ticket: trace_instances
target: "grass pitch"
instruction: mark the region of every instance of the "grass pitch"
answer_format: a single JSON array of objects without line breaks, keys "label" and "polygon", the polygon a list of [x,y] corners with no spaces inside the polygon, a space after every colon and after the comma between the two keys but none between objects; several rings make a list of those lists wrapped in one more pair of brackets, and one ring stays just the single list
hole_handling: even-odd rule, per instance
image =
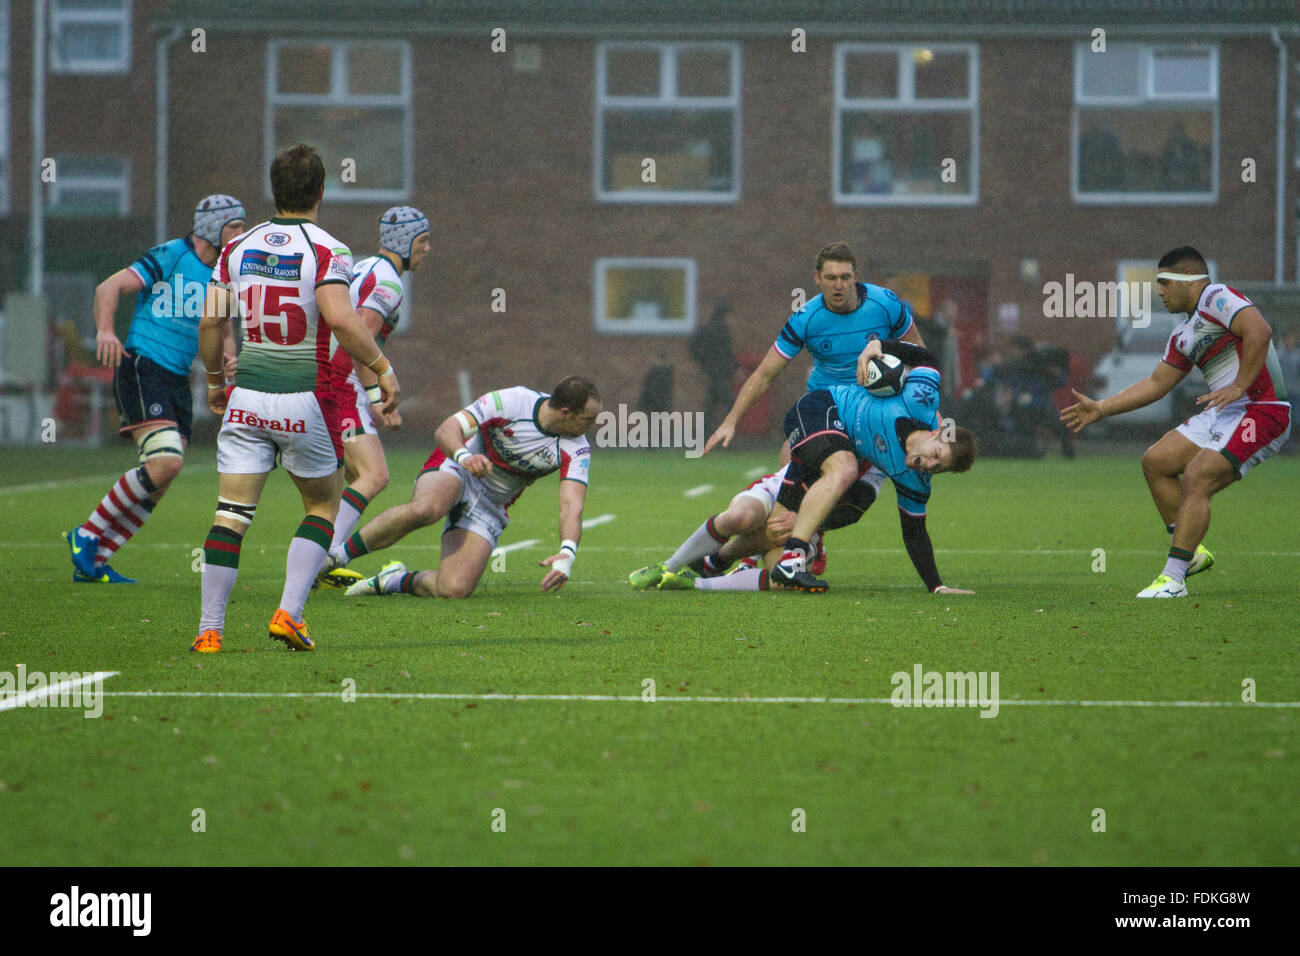
[{"label": "grass pitch", "polygon": [[[660,560],[772,458],[730,451],[689,462],[676,453],[596,452],[585,517],[615,516],[585,532],[573,580],[557,596],[540,593],[538,561],[558,545],[556,479],[540,481],[515,505],[503,545],[537,537],[539,545],[510,552],[467,602],[349,597],[318,590],[306,608],[318,651],[290,654],[264,630],[282,589],[284,552],[302,512],[286,476],[274,474],[245,545],[221,655],[189,654],[200,607],[196,556],[216,505],[214,450],[195,446],[186,469],[144,529],[113,562],[136,586],[74,585],[62,532],[80,522],[134,456],[129,448],[92,452],[56,447],[5,451],[0,468],[5,575],[0,617],[0,671],[111,671],[99,720],[64,707],[0,710],[0,805],[10,864],[854,864],[1243,865],[1300,863],[1300,708],[1264,705],[1300,702],[1295,606],[1300,559],[1294,503],[1300,459],[1275,459],[1217,498],[1208,545],[1219,558],[1214,570],[1191,579],[1189,600],[1137,602],[1132,596],[1161,569],[1167,544],[1134,456],[1024,462],[981,460],[970,474],[937,477],[929,522],[945,582],[977,591],[967,598],[928,596],[903,551],[890,488],[859,526],[831,534],[827,595],[632,592],[625,580],[631,569]],[[894,708],[892,674],[923,671],[998,672],[1001,707],[991,720],[973,708]],[[369,573],[392,556],[415,568],[436,566],[438,533],[430,528],[354,566]],[[389,453],[393,481],[369,514],[404,500],[424,452],[397,450]],[[629,700],[489,700],[492,694],[623,697]],[[1242,703],[1244,681],[1254,682],[1257,706]],[[688,500],[682,491],[707,483],[715,489]],[[793,696],[842,702],[764,702]],[[653,679],[656,701],[640,700]]]}]

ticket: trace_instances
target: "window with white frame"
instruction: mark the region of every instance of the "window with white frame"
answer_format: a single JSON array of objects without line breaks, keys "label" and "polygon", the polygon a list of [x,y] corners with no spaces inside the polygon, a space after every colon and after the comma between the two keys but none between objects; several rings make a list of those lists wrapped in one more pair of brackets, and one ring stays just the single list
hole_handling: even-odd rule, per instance
[{"label": "window with white frame", "polygon": [[848,204],[970,204],[978,199],[978,48],[972,44],[846,44],[837,44],[834,63],[833,196],[836,202]]},{"label": "window with white frame", "polygon": [[595,142],[595,192],[599,200],[630,202],[734,202],[740,195],[740,49],[736,43],[606,43],[597,47]]},{"label": "window with white frame", "polygon": [[1212,202],[1218,198],[1218,52],[1216,46],[1173,46],[1125,43],[1110,44],[1106,52],[1095,52],[1085,43],[1075,46],[1074,172],[1073,195],[1078,202]]},{"label": "window with white frame", "polygon": [[121,73],[130,70],[131,0],[52,0],[50,8],[50,67],[53,72],[80,74]]},{"label": "window with white frame", "polygon": [[685,258],[601,258],[596,261],[593,286],[595,290],[595,329],[600,332],[619,334],[691,334],[696,328],[696,274],[694,260]]},{"label": "window with white frame", "polygon": [[103,154],[74,155],[54,155],[53,178],[46,186],[46,214],[51,217],[70,218],[126,217],[130,210],[130,187],[129,162],[126,156]]},{"label": "window with white frame", "polygon": [[355,41],[275,41],[268,43],[267,102],[264,140],[267,166],[276,154],[301,142],[316,146],[326,168],[325,196],[336,199],[397,200],[408,197],[412,187],[412,138],[410,46],[405,42]]}]

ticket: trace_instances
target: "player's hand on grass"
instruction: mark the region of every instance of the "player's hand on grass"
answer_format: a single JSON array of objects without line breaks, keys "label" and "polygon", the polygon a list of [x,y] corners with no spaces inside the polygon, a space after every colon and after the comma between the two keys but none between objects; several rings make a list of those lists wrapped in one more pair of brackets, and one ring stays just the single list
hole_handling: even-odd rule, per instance
[{"label": "player's hand on grass", "polygon": [[1234,382],[1228,385],[1196,398],[1196,403],[1204,405],[1206,410],[1222,408],[1242,398],[1245,394],[1245,389]]},{"label": "player's hand on grass", "polygon": [[381,413],[394,413],[400,401],[400,386],[391,366],[377,379],[381,394],[382,403],[379,409]]},{"label": "player's hand on grass", "polygon": [[1069,430],[1076,433],[1102,418],[1101,403],[1071,388],[1072,393],[1080,400],[1076,403],[1063,409],[1060,414],[1060,420],[1065,423]]},{"label": "player's hand on grass", "polygon": [[706,455],[720,442],[724,448],[728,447],[735,433],[735,426],[725,421],[724,421],[709,438],[704,447],[703,454]]},{"label": "player's hand on grass", "polygon": [[557,562],[564,562],[564,569],[552,568],[544,577],[541,583],[542,591],[559,590],[568,580],[573,556],[566,551],[562,551],[538,562],[539,566],[547,567]]},{"label": "player's hand on grass", "polygon": [[973,595],[975,592],[971,590],[961,589],[940,585],[930,593],[940,595]]},{"label": "player's hand on grass", "polygon": [[104,366],[118,367],[123,357],[130,357],[121,342],[112,330],[107,331],[99,330],[96,335],[97,351],[97,360]]},{"label": "player's hand on grass", "polygon": [[883,353],[883,349],[879,340],[874,339],[869,341],[859,357],[857,365],[857,380],[859,385],[865,385],[867,380],[867,364],[871,359],[880,357]]}]

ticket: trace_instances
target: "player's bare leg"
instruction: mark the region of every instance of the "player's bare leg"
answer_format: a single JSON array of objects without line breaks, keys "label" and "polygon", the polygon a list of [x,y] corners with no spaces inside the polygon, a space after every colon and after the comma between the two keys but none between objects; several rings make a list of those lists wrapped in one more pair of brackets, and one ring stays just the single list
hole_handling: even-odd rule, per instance
[{"label": "player's bare leg", "polygon": [[1144,452],[1142,459],[1143,472],[1156,506],[1166,526],[1176,525],[1183,492],[1183,485],[1180,478],[1201,449],[1178,431],[1169,431],[1158,441]]},{"label": "player's bare leg", "polygon": [[387,509],[368,523],[348,541],[346,551],[349,560],[361,554],[369,553],[387,548],[414,530],[433,524],[445,517],[458,499],[462,489],[461,480],[452,474],[430,470],[417,479],[410,502]]},{"label": "player's bare leg", "polygon": [[486,569],[492,550],[492,543],[479,535],[461,528],[456,528],[443,535],[439,569],[414,572],[408,587],[415,596],[463,599],[471,596]]},{"label": "player's bare leg", "polygon": [[1197,545],[1201,543],[1208,529],[1210,521],[1210,498],[1237,480],[1237,474],[1231,463],[1218,452],[1202,448],[1188,466],[1183,475],[1182,501],[1177,514],[1173,543],[1176,548],[1193,553]]},{"label": "player's bare leg", "polygon": [[810,541],[813,535],[823,524],[840,498],[858,478],[858,460],[852,452],[838,449],[821,462],[819,478],[806,490],[791,534],[786,540],[783,556],[771,573],[772,581],[815,593],[826,590],[826,585],[807,572],[807,564],[812,557]]},{"label": "player's bare leg", "polygon": [[1237,474],[1231,463],[1218,452],[1208,449],[1200,449],[1183,472],[1181,501],[1175,520],[1172,545],[1164,568],[1152,584],[1138,594],[1139,598],[1183,597],[1187,595],[1185,580],[1189,572],[1196,571],[1188,566],[1198,558],[1198,547],[1208,530],[1210,519],[1210,497],[1237,480]]}]

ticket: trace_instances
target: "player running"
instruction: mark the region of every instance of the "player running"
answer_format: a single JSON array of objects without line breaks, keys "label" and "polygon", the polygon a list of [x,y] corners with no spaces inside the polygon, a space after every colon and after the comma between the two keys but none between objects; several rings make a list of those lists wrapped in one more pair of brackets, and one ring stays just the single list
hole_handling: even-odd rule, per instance
[{"label": "player running", "polygon": [[869,342],[861,356],[862,364],[886,352],[912,367],[898,396],[877,398],[858,385],[833,387],[804,394],[786,416],[785,427],[792,449],[789,479],[808,486],[780,560],[771,573],[772,583],[816,593],[826,590],[827,584],[807,572],[810,536],[820,527],[833,506],[858,477],[861,458],[880,468],[895,486],[905,548],[930,593],[967,594],[974,592],[943,586],[924,521],[933,473],[969,470],[976,454],[974,436],[966,429],[942,421],[938,415],[939,378],[934,355],[924,348],[895,340]]},{"label": "player running", "polygon": [[[710,517],[664,562],[636,570],[629,577],[629,584],[638,589],[657,588],[663,590],[689,588],[712,590],[769,590],[769,572],[756,564],[725,573],[737,559],[756,554],[764,557],[768,569],[780,558],[782,544],[793,528],[794,518],[806,487],[787,479],[788,465],[755,481],[733,497],[727,509]],[[815,552],[823,531],[834,530],[857,522],[874,501],[886,475],[864,461],[859,479],[842,497],[810,544]]]},{"label": "player running", "polygon": [[[383,404],[376,374],[338,347],[333,358],[334,370],[340,381],[338,400],[344,437],[344,465],[348,486],[343,490],[329,552],[340,557],[345,544],[370,501],[388,485],[389,474],[384,452],[369,407]],[[381,349],[398,322],[403,292],[401,277],[404,271],[416,271],[430,247],[428,218],[412,206],[393,206],[380,217],[380,253],[355,263],[349,290],[354,308]],[[318,581],[345,588],[363,576],[343,567],[331,573],[321,573]],[[396,428],[401,426],[400,412],[377,413],[385,427]]]},{"label": "player running", "polygon": [[[238,199],[216,193],[201,200],[194,210],[192,234],[152,248],[135,262],[104,280],[96,289],[94,301],[98,361],[114,367],[114,394],[121,421],[120,433],[135,438],[140,464],[120,477],[82,525],[64,534],[70,548],[74,582],[135,583],[110,567],[116,552],[139,531],[180,471],[193,420],[189,375],[198,346],[199,311],[212,268],[224,243],[243,231],[245,212]],[[114,333],[114,314],[120,297],[138,295],[125,346]],[[233,362],[234,350],[231,338],[224,361]]]},{"label": "player running", "polygon": [[1210,498],[1282,449],[1291,432],[1291,409],[1269,326],[1256,306],[1230,286],[1210,280],[1205,260],[1196,249],[1186,246],[1169,251],[1159,260],[1157,278],[1160,297],[1169,313],[1185,313],[1187,317],[1172,331],[1165,355],[1150,377],[1098,402],[1076,391],[1077,403],[1062,410],[1061,419],[1076,433],[1103,417],[1122,414],[1160,400],[1195,367],[1201,370],[1211,392],[1196,399],[1205,409],[1163,436],[1143,454],[1142,465],[1154,502],[1173,540],[1164,569],[1137,598],[1174,598],[1187,596],[1186,576],[1210,569],[1215,557],[1202,544],[1210,519]]},{"label": "player running", "polygon": [[[386,414],[396,409],[400,391],[394,371],[353,308],[347,289],[353,273],[350,250],[316,224],[325,181],[324,165],[313,147],[299,144],[275,157],[269,173],[277,214],[225,246],[212,277],[198,338],[208,382],[208,407],[224,416],[217,443],[219,494],[215,518],[204,545],[200,631],[190,650],[220,652],[228,598],[237,579],[241,542],[252,521],[268,474],[279,460],[299,490],[306,514],[288,548],[283,594],[268,627],[269,635],[296,650],[315,649],[302,614],[311,586],[326,557],[342,488],[341,425],[329,360],[334,340],[377,375]],[[233,389],[228,391],[219,365],[221,336],[237,300],[244,338]]]},{"label": "player running", "polygon": [[[869,341],[880,339],[901,339],[919,346],[925,345],[909,310],[894,292],[886,288],[858,281],[855,253],[846,242],[832,242],[821,249],[815,259],[814,282],[821,292],[788,318],[772,348],[743,385],[725,419],[705,443],[704,455],[719,443],[728,448],[738,423],[805,346],[814,361],[806,386],[808,391],[856,384],[858,359]],[[782,465],[788,460],[788,450],[782,449]]]},{"label": "player running", "polygon": [[535,480],[558,470],[561,549],[538,564],[550,568],[541,581],[541,590],[559,590],[569,578],[580,539],[590,460],[590,445],[585,436],[602,408],[595,385],[576,375],[562,380],[550,395],[520,386],[491,392],[444,420],[434,434],[438,445],[417,477],[410,502],[384,511],[348,540],[343,557],[347,560],[390,546],[411,532],[446,517],[438,569],[408,572],[402,562],[389,562],[375,575],[351,585],[345,593],[350,596],[406,593],[424,597],[467,598],[473,593],[509,520],[508,509]]}]

